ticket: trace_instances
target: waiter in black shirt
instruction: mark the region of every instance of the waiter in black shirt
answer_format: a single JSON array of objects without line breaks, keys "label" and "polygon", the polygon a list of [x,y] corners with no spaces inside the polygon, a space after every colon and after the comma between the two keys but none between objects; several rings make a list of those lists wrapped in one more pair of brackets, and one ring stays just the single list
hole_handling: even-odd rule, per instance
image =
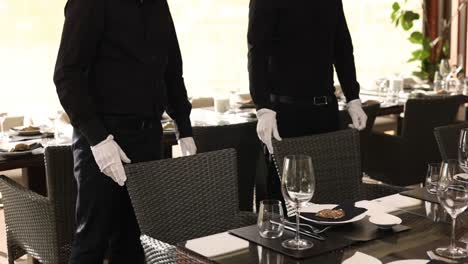
[{"label": "waiter in black shirt", "polygon": [[339,130],[339,112],[337,100],[334,94],[334,66],[346,97],[348,111],[354,123],[349,126],[361,130],[365,128],[367,117],[362,109],[359,97],[360,87],[357,81],[351,38],[344,15],[342,0],[313,1],[307,0],[288,1],[278,0],[251,0],[250,5],[248,38],[249,52],[248,56],[249,62],[250,92],[257,108],[258,125],[257,130],[260,140],[266,145],[270,176],[266,185],[266,193],[262,193],[262,188],[257,188],[257,195],[260,200],[266,196],[281,198],[278,177],[270,155],[273,153],[272,138],[279,140],[283,137],[297,137]]},{"label": "waiter in black shirt", "polygon": [[78,191],[76,220],[77,228],[70,263],[103,263],[104,254],[109,247],[110,263],[144,263],[144,255],[139,239],[140,233],[125,185],[126,178],[123,163],[148,161],[161,158],[161,142],[162,136],[161,117],[165,109],[176,122],[179,144],[184,155],[195,154],[196,149],[192,136],[192,130],[189,117],[191,109],[182,75],[182,61],[174,26],[166,0],[68,0],[65,10],[65,20],[60,48],[57,60],[54,78],[60,101],[69,116],[74,127],[73,150]]}]

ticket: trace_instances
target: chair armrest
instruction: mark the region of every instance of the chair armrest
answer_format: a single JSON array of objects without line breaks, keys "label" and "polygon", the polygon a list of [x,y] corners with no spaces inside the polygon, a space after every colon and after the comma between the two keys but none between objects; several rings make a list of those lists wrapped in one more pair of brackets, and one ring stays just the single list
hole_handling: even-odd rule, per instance
[{"label": "chair armrest", "polygon": [[19,246],[26,250],[31,255],[40,261],[44,261],[39,256],[48,256],[47,262],[58,263],[58,251],[54,210],[50,201],[45,197],[26,189],[5,176],[0,176],[0,188],[4,205],[5,220],[7,228],[7,240],[15,245]]}]

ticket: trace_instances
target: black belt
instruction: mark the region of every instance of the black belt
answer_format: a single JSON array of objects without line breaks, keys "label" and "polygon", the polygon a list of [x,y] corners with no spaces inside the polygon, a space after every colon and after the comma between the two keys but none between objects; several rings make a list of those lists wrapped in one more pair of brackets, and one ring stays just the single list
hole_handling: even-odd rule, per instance
[{"label": "black belt", "polygon": [[305,97],[303,98],[286,96],[278,95],[273,95],[273,93],[270,97],[271,102],[274,103],[291,104],[307,106],[323,106],[333,102],[337,100],[335,96],[323,96]]},{"label": "black belt", "polygon": [[118,116],[103,116],[102,120],[105,126],[109,129],[114,129],[137,130],[142,130],[156,128],[161,127],[161,118],[155,117],[140,117]]}]

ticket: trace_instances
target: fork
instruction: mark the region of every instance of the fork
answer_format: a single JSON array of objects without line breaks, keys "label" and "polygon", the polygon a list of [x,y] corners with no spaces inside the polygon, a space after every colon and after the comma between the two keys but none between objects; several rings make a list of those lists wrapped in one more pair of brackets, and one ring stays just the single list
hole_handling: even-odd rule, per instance
[{"label": "fork", "polygon": [[[332,227],[333,226],[329,226],[322,228],[324,229],[320,229],[316,227],[307,224],[301,223],[299,223],[300,226],[307,227],[311,230],[312,230],[312,232],[316,234],[320,234],[326,231]],[[285,219],[285,223],[291,225],[296,225],[296,223],[286,220]]]}]

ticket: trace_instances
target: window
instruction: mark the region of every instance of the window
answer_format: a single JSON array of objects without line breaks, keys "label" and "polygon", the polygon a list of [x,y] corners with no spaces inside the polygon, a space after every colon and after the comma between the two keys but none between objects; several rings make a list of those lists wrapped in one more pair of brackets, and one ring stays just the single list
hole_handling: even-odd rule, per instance
[{"label": "window", "polygon": [[[5,108],[9,111],[29,114],[50,111],[60,107],[52,79],[54,66],[62,29],[64,0],[0,0],[0,108]],[[248,92],[247,55],[247,29],[249,0],[195,0],[185,1],[169,0],[178,33],[184,61],[184,78],[190,95],[212,95],[234,91]],[[415,47],[407,41],[407,35],[392,25],[389,18],[393,0],[343,0],[346,14],[354,42],[359,81],[365,86],[368,81],[394,73],[404,72],[409,73],[417,66],[405,63]],[[416,8],[420,8],[420,0],[411,0]]]}]

